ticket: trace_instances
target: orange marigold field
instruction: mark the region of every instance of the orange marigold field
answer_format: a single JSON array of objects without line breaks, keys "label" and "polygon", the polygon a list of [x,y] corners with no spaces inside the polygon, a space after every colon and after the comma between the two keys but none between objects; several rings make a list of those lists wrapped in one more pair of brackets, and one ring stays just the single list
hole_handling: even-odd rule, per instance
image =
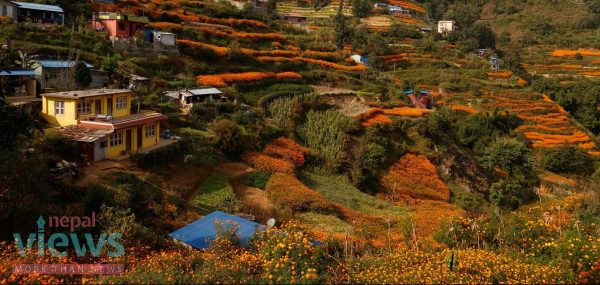
[{"label": "orange marigold field", "polygon": [[413,210],[413,218],[415,225],[416,235],[421,238],[428,239],[441,228],[443,222],[453,218],[466,216],[466,212],[458,207],[457,205],[448,203],[443,201],[425,200],[416,200],[407,205],[401,203],[397,203],[398,205],[405,206]]},{"label": "orange marigold field", "polygon": [[455,111],[459,111],[464,112],[471,114],[477,113],[477,110],[472,107],[463,105],[450,104],[449,107],[450,105],[451,110]]},{"label": "orange marigold field", "polygon": [[278,172],[293,174],[296,167],[300,166],[304,163],[305,155],[308,154],[308,149],[298,144],[292,140],[281,136],[280,138],[276,139],[266,146],[262,153],[254,152],[249,152],[242,155],[243,159],[258,169],[273,173]]},{"label": "orange marigold field", "polygon": [[291,174],[294,173],[295,166],[292,162],[285,159],[279,158],[274,157],[267,154],[256,152],[247,152],[241,157],[246,161],[258,169],[272,173],[278,172]]},{"label": "orange marigold field", "polygon": [[353,66],[347,65],[343,65],[323,60],[309,58],[301,57],[286,58],[280,57],[276,57],[265,56],[256,58],[262,61],[296,61],[309,63],[332,68],[344,71],[361,71],[366,69],[366,66],[362,64],[352,65]]},{"label": "orange marigold field", "polygon": [[271,156],[276,157],[287,160],[293,162],[296,167],[300,166],[304,163],[305,155],[308,154],[308,149],[300,145],[289,139],[281,137],[275,140],[264,148],[263,153]]},{"label": "orange marigold field", "polygon": [[445,201],[449,201],[450,195],[449,189],[443,181],[439,177],[435,166],[423,155],[408,153],[390,168],[389,173],[381,178],[381,182],[384,190],[384,196],[393,201],[403,200],[408,201],[412,199],[423,199]]},{"label": "orange marigold field", "polygon": [[558,49],[553,51],[550,55],[556,57],[570,56],[574,56],[578,54],[585,56],[600,56],[600,51],[580,50],[564,50]]},{"label": "orange marigold field", "polygon": [[252,72],[245,72],[241,73],[229,73],[213,75],[201,75],[197,76],[197,83],[201,85],[206,85],[218,87],[224,87],[230,84],[235,83],[244,83],[258,81],[271,78],[280,79],[300,79],[303,77],[301,75],[293,72],[274,73]]},{"label": "orange marigold field", "polygon": [[566,145],[575,145],[590,152],[594,152],[597,146],[588,135],[583,132],[570,122],[567,112],[561,107],[552,101],[548,96],[536,93],[518,92],[510,93],[505,92],[493,95],[485,95],[494,102],[482,104],[485,107],[490,110],[497,108],[508,111],[515,114],[522,119],[530,123],[526,125],[523,125],[518,128],[525,136],[530,141],[533,148],[554,148]]},{"label": "orange marigold field", "polygon": [[488,77],[493,78],[500,78],[507,79],[513,76],[513,73],[510,71],[499,71],[495,72],[489,72],[487,73]]},{"label": "orange marigold field", "polygon": [[417,108],[407,107],[395,107],[397,108],[386,109],[382,109],[384,114],[389,115],[395,116],[410,117],[421,117],[432,112],[434,110]]},{"label": "orange marigold field", "polygon": [[234,26],[252,26],[258,28],[268,28],[268,26],[262,22],[256,20],[242,19],[235,19],[231,18],[227,19],[213,18],[206,16],[202,15],[198,15],[192,12],[181,9],[176,9],[167,11],[160,9],[156,9],[151,12],[152,18],[156,19],[160,19],[165,17],[174,18],[178,18],[183,21],[196,22],[215,24]]},{"label": "orange marigold field", "polygon": [[331,209],[331,203],[318,192],[307,187],[294,176],[289,174],[279,173],[275,173],[270,178],[266,185],[265,190],[272,201],[280,208],[287,208],[296,211],[319,210],[326,210]]},{"label": "orange marigold field", "polygon": [[567,178],[566,177],[551,173],[546,173],[542,175],[540,175],[540,179],[544,182],[547,182],[562,185],[567,185],[573,187],[577,186],[577,184],[574,180]]}]

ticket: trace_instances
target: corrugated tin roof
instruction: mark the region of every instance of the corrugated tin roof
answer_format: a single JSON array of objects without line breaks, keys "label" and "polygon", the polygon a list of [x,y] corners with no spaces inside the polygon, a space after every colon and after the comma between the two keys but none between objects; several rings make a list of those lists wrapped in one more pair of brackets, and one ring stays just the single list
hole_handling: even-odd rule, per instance
[{"label": "corrugated tin roof", "polygon": [[203,88],[199,89],[193,89],[187,90],[194,95],[211,95],[222,94],[222,92],[216,88]]},{"label": "corrugated tin roof", "polygon": [[[43,67],[46,68],[68,68],[73,67],[76,63],[76,61],[72,61],[52,60],[38,60],[37,63]],[[85,65],[89,68],[93,68],[94,66],[84,61],[83,61]]]},{"label": "corrugated tin roof", "polygon": [[97,140],[105,137],[109,134],[113,133],[113,130],[107,130],[92,128],[85,127],[80,125],[72,125],[70,126],[62,127],[58,128],[59,132],[64,135],[76,141],[85,142],[93,142]]},{"label": "corrugated tin roof", "polygon": [[252,221],[218,211],[217,211],[205,216],[182,228],[168,235],[169,236],[182,242],[198,249],[204,249],[209,247],[212,241],[216,238],[217,230],[215,223],[218,222],[237,228],[236,232],[239,237],[242,245],[247,245],[250,238],[254,237],[256,233],[265,230],[266,226],[260,224]]},{"label": "corrugated tin roof", "polygon": [[32,70],[0,70],[0,76],[35,76],[35,72]]},{"label": "corrugated tin roof", "polygon": [[89,90],[68,91],[64,92],[48,93],[42,94],[43,97],[62,98],[73,99],[89,97],[105,95],[115,95],[128,93],[132,93],[133,91],[129,89],[93,89]]},{"label": "corrugated tin roof", "polygon": [[36,3],[20,2],[12,1],[12,3],[16,4],[20,9],[24,9],[37,10],[53,12],[64,13],[64,11],[61,7],[53,5],[38,4]]}]

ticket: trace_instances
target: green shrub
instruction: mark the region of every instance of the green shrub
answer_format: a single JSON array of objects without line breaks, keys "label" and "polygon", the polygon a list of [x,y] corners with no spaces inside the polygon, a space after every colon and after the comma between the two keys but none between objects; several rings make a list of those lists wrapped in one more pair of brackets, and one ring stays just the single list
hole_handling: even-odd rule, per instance
[{"label": "green shrub", "polygon": [[544,152],[542,164],[545,169],[555,172],[562,173],[589,174],[593,172],[593,159],[589,157],[583,149],[572,146],[548,150]]},{"label": "green shrub", "polygon": [[264,189],[269,179],[271,174],[263,171],[258,170],[253,172],[244,179],[246,185],[265,190]]},{"label": "green shrub", "polygon": [[202,208],[206,208],[206,206],[227,212],[234,212],[237,208],[237,200],[232,187],[229,183],[226,177],[214,174],[205,180],[201,185],[192,200],[191,203],[197,207]]},{"label": "green shrub", "polygon": [[357,126],[357,120],[345,116],[336,110],[319,111],[311,110],[306,115],[306,121],[301,127],[299,132],[306,145],[310,148],[310,153],[323,162],[325,170],[332,171],[337,169],[340,165],[344,156],[344,149],[347,139],[346,132],[353,126]]}]

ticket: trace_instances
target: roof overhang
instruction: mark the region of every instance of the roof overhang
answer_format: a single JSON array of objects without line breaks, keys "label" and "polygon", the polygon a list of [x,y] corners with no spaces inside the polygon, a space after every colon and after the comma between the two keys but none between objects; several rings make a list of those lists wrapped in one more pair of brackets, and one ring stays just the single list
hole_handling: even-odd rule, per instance
[{"label": "roof overhang", "polygon": [[91,143],[103,138],[115,131],[111,129],[106,129],[90,127],[89,125],[80,123],[81,124],[63,127],[59,127],[58,130],[61,134],[73,140],[81,142]]},{"label": "roof overhang", "polygon": [[35,3],[23,2],[12,1],[13,4],[17,5],[19,9],[24,9],[35,10],[53,12],[60,13],[64,13],[64,10],[59,6],[51,5],[39,4]]}]

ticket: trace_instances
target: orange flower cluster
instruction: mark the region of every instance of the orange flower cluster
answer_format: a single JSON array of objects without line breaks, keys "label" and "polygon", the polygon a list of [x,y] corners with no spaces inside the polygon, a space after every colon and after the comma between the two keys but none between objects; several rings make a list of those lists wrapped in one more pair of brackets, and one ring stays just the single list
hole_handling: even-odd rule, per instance
[{"label": "orange flower cluster", "polygon": [[540,176],[541,181],[555,184],[571,186],[571,187],[575,187],[577,184],[574,180],[558,175],[550,173],[546,173],[546,174]]},{"label": "orange flower cluster", "polygon": [[285,159],[278,158],[271,156],[267,154],[256,152],[247,152],[242,155],[242,160],[246,161],[252,165],[256,168],[260,170],[269,172],[274,173],[278,172],[291,174],[294,173],[295,167],[293,163]]},{"label": "orange flower cluster", "polygon": [[262,153],[255,152],[251,152],[243,154],[242,158],[258,169],[273,173],[278,172],[293,174],[296,167],[301,166],[304,162],[305,155],[307,155],[309,150],[290,139],[281,136],[280,138],[273,140],[270,144],[266,146]]},{"label": "orange flower cluster", "polygon": [[278,57],[262,56],[257,58],[262,61],[297,61],[309,63],[332,68],[344,71],[361,71],[366,69],[366,66],[362,64],[352,65],[354,66],[343,65],[327,61],[309,58],[299,57],[288,58],[282,57]]},{"label": "orange flower cluster", "polygon": [[433,110],[427,109],[416,108],[408,107],[395,107],[397,108],[386,109],[382,109],[384,114],[388,115],[406,117],[422,117],[427,114],[428,114],[434,111]]},{"label": "orange flower cluster", "polygon": [[424,13],[425,11],[425,9],[420,5],[416,3],[406,1],[398,0],[391,0],[389,3],[393,5],[401,6],[401,7],[415,11],[420,13]]},{"label": "orange flower cluster", "polygon": [[568,113],[561,107],[556,104],[548,97],[540,94],[523,92],[517,92],[513,93],[501,93],[494,96],[485,95],[496,102],[481,105],[487,105],[490,110],[497,108],[503,109],[515,114],[524,120],[531,122],[532,124],[519,126],[517,129],[524,133],[525,137],[532,142],[531,146],[534,148],[551,148],[560,147],[566,145],[575,145],[592,153],[596,148],[595,143],[591,141],[590,137],[571,123],[568,117]]},{"label": "orange flower cluster", "polygon": [[287,160],[293,162],[296,167],[298,167],[304,164],[304,158],[308,153],[308,149],[298,144],[294,141],[285,137],[281,137],[268,144],[263,151],[263,153],[271,156]]},{"label": "orange flower cluster", "polygon": [[329,210],[332,204],[318,192],[307,187],[294,176],[290,174],[278,173],[274,173],[270,178],[265,188],[266,191],[271,200],[280,208],[289,209],[293,211],[322,210]]},{"label": "orange flower cluster", "polygon": [[213,75],[201,75],[197,76],[197,80],[198,84],[202,85],[206,85],[218,87],[223,87],[228,85],[232,83],[244,83],[258,81],[271,78],[280,79],[299,79],[303,77],[301,75],[293,72],[274,73],[252,72],[245,72],[243,73],[228,73]]},{"label": "orange flower cluster", "polygon": [[393,122],[390,118],[383,114],[383,110],[379,108],[372,108],[357,117],[360,119],[360,124],[365,127],[373,126],[379,124],[390,124]]},{"label": "orange flower cluster", "polygon": [[488,77],[493,78],[500,78],[507,79],[511,77],[512,77],[513,73],[510,71],[498,71],[496,72],[489,72],[487,73]]},{"label": "orange flower cluster", "polygon": [[341,56],[339,52],[327,52],[315,51],[307,50],[302,53],[303,58],[304,57],[313,58],[323,58],[327,59],[328,58],[341,59]]},{"label": "orange flower cluster", "polygon": [[396,163],[391,167],[389,173],[381,178],[382,185],[385,191],[385,195],[390,199],[394,201],[400,200],[423,199],[445,201],[449,201],[450,195],[449,189],[443,181],[439,177],[435,166],[423,155],[409,153],[404,156]]},{"label": "orange flower cluster", "polygon": [[600,56],[600,51],[579,50],[562,50],[558,49],[553,51],[550,55],[556,57],[571,56],[569,57],[574,56],[577,54],[579,54],[583,56]]},{"label": "orange flower cluster", "polygon": [[258,28],[268,28],[268,26],[262,22],[256,20],[242,19],[227,19],[213,18],[206,16],[202,15],[198,15],[192,12],[186,10],[180,9],[171,10],[167,11],[161,9],[157,9],[151,12],[152,17],[158,19],[163,18],[164,15],[171,18],[178,18],[183,21],[196,22],[215,24],[233,26],[250,26]]},{"label": "orange flower cluster", "polygon": [[149,27],[160,30],[173,32],[177,32],[182,30],[183,28],[184,27],[180,24],[168,22],[153,22],[149,24]]},{"label": "orange flower cluster", "polygon": [[477,113],[477,110],[472,107],[463,105],[452,104],[448,106],[450,106],[451,110],[456,111],[467,112],[465,113],[472,114]]},{"label": "orange flower cluster", "polygon": [[220,37],[224,37],[240,39],[257,40],[285,40],[284,36],[277,33],[257,33],[241,32],[237,32],[233,30],[225,30],[225,31],[214,28],[206,27],[195,27],[195,29],[206,32],[208,34]]},{"label": "orange flower cluster", "polygon": [[415,211],[413,213],[413,219],[416,226],[416,235],[419,237],[425,238],[429,237],[439,230],[443,222],[457,217],[462,217],[466,215],[465,211],[459,208],[457,205],[448,203],[443,201],[427,200],[417,200],[405,206]]},{"label": "orange flower cluster", "polygon": [[517,78],[517,83],[522,86],[525,87],[527,85],[527,81],[520,77]]},{"label": "orange flower cluster", "polygon": [[229,52],[229,48],[198,42],[182,39],[181,40],[177,40],[177,43],[184,48],[189,48],[194,50],[198,50],[207,49],[212,51],[218,55],[220,56],[224,56]]},{"label": "orange flower cluster", "polygon": [[[196,30],[204,32],[214,36],[232,38],[236,39],[255,40],[283,40],[286,38],[284,36],[277,33],[259,33],[239,32],[232,29],[226,30],[221,30],[216,28],[195,26],[187,26]],[[150,27],[157,29],[169,31],[174,32],[178,32],[183,30],[184,26],[180,24],[176,23],[166,22],[154,22],[149,24]]]}]

